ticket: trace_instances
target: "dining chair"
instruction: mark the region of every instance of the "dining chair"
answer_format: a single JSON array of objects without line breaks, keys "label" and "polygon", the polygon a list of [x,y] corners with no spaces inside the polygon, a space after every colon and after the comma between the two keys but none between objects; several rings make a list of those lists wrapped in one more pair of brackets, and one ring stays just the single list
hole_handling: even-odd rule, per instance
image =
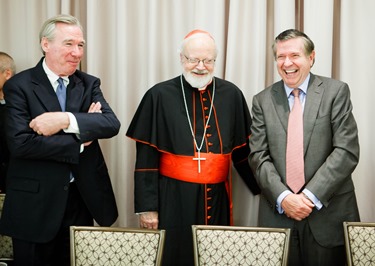
[{"label": "dining chair", "polygon": [[343,222],[344,230],[345,244],[347,259],[347,266],[368,265],[375,265],[375,222]]},{"label": "dining chair", "polygon": [[[0,262],[11,263],[13,260],[13,248],[12,241],[11,237],[3,235],[0,235]],[[6,194],[2,193],[0,195],[0,218],[1,220],[1,215],[5,198]]]},{"label": "dining chair", "polygon": [[194,258],[196,266],[210,265],[247,265],[258,266],[270,265],[274,266],[279,265],[287,265],[288,259],[289,244],[290,238],[290,229],[282,228],[269,228],[255,227],[233,226],[194,225],[192,226],[194,250]]},{"label": "dining chair", "polygon": [[162,256],[165,238],[165,230],[131,228],[119,227],[82,226],[70,226],[70,233],[71,259],[71,266],[98,265],[138,265],[161,265],[162,260]]}]

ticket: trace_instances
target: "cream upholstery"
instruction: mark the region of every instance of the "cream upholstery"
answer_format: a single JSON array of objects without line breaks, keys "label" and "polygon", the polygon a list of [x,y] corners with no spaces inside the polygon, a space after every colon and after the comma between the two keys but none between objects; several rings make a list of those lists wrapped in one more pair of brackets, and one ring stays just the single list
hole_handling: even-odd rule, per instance
[{"label": "cream upholstery", "polygon": [[92,226],[90,227],[70,226],[71,250],[71,266],[80,265],[130,265],[161,265],[162,255],[164,244],[165,234],[165,230],[134,229],[130,228],[108,227],[104,227]]},{"label": "cream upholstery", "polygon": [[345,242],[347,257],[347,262],[348,266],[357,265],[375,265],[375,223],[357,222],[343,222],[344,230]]},{"label": "cream upholstery", "polygon": [[193,236],[195,265],[246,265],[260,266],[269,265],[275,266],[278,265],[287,265],[288,252],[290,236],[290,229],[272,228],[248,227],[220,226],[198,225],[192,225]]},{"label": "cream upholstery", "polygon": [[[13,260],[13,250],[12,241],[11,237],[0,235],[0,261],[4,261],[5,262],[11,260]],[[0,220],[4,201],[5,197],[5,194],[0,194]]]}]

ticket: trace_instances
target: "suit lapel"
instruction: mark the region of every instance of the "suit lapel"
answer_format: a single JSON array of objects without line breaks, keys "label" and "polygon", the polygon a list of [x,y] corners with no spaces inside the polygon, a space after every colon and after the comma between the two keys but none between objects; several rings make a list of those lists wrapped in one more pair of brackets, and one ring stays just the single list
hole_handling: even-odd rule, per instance
[{"label": "suit lapel", "polygon": [[[311,74],[304,110],[304,151],[306,152],[309,144],[319,109],[320,104],[323,96],[324,88],[320,79],[316,75]],[[288,117],[290,112],[287,97],[283,86],[283,82],[281,81],[276,83],[272,88],[272,100],[274,104],[277,115],[286,133],[287,131],[288,121]]]},{"label": "suit lapel", "polygon": [[307,95],[304,110],[304,148],[305,153],[308,147],[315,122],[316,121],[319,108],[324,92],[324,87],[321,80],[315,75],[311,74],[309,85],[307,92]]},{"label": "suit lapel", "polygon": [[289,107],[288,102],[285,91],[283,86],[283,82],[281,81],[275,84],[272,88],[271,95],[272,93],[272,100],[275,107],[276,113],[286,133],[288,124]]},{"label": "suit lapel", "polygon": [[46,111],[46,112],[50,112],[61,111],[61,108],[56,94],[46,74],[43,69],[42,65],[43,57],[38,64],[32,71],[34,72],[32,75],[33,79],[32,80],[33,86],[34,84],[33,90],[36,96],[44,107]]},{"label": "suit lapel", "polygon": [[[33,70],[35,73],[31,76],[36,77],[33,80],[34,87],[33,89],[35,94],[47,112],[51,112],[62,111],[56,94],[46,74],[43,69],[42,64],[43,58]],[[82,82],[80,78],[75,73],[69,77],[70,81],[67,90],[67,100],[66,111],[73,112],[79,112],[81,107],[81,103],[84,92],[84,87],[82,86]]]},{"label": "suit lapel", "polygon": [[73,75],[69,77],[70,81],[68,86],[67,89],[67,100],[66,111],[73,112],[78,112],[81,110],[81,106],[84,93],[84,87],[81,85],[83,84],[81,79],[75,74],[73,74]]}]

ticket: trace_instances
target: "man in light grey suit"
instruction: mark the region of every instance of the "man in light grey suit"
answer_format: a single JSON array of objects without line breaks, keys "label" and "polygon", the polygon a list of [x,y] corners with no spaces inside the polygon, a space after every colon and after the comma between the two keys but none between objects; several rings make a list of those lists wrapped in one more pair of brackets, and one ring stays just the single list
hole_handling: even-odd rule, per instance
[{"label": "man in light grey suit", "polygon": [[[267,227],[283,227],[292,229],[292,233],[289,265],[345,265],[345,253],[342,221],[359,221],[359,215],[353,182],[351,175],[359,161],[359,148],[357,127],[352,111],[349,88],[347,84],[330,78],[314,75],[310,71],[315,59],[314,44],[308,36],[298,30],[286,30],[277,36],[274,42],[273,49],[278,71],[282,79],[254,96],[252,109],[253,121],[250,142],[250,163],[262,192],[259,211],[259,225]],[[288,116],[295,99],[291,91],[296,88],[300,89],[300,99],[303,111],[304,186],[297,192],[292,192],[286,182],[286,157]]]}]

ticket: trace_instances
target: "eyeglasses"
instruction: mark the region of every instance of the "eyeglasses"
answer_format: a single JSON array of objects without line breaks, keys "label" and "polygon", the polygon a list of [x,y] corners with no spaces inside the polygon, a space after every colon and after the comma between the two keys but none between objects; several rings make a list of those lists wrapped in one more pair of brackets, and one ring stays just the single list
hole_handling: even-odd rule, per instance
[{"label": "eyeglasses", "polygon": [[185,55],[183,56],[186,58],[186,62],[188,62],[188,63],[193,65],[197,65],[201,62],[206,66],[211,66],[215,63],[216,59],[205,59],[201,60],[196,58],[190,58]]}]

